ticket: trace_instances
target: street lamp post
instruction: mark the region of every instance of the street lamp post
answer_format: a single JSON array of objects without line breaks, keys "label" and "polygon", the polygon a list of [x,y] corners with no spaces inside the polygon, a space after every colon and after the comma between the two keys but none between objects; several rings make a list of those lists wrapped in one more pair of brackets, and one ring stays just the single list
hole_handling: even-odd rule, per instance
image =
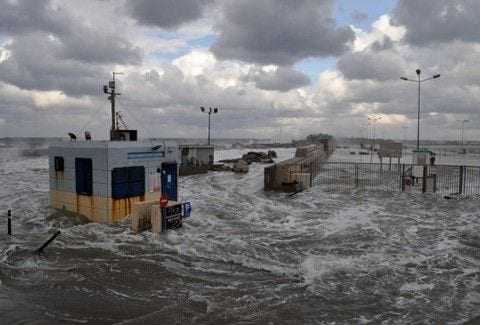
[{"label": "street lamp post", "polygon": [[374,115],[368,117],[368,121],[372,121],[373,127],[373,146],[371,149],[371,157],[370,162],[374,161],[373,160],[373,154],[375,147],[376,133],[375,126],[376,122],[382,118],[382,116]]},{"label": "street lamp post", "polygon": [[406,81],[414,82],[418,84],[418,104],[417,125],[417,152],[419,149],[420,129],[420,116],[421,96],[421,83],[434,79],[439,78],[441,74],[437,74],[431,77],[423,79],[421,79],[421,70],[417,68],[416,72],[417,76],[417,80],[409,79],[405,77],[401,77],[400,79]]},{"label": "street lamp post", "polygon": [[403,141],[407,142],[405,141],[407,141],[407,134],[408,126],[402,126],[403,132]]},{"label": "street lamp post", "polygon": [[212,112],[214,114],[218,113],[218,108],[213,108],[213,110],[210,106],[208,112],[206,110],[203,106],[201,108],[200,106],[201,112],[205,112],[208,113],[208,145],[210,145],[211,141],[210,142],[211,136],[210,138],[211,122],[211,116]]},{"label": "street lamp post", "polygon": [[469,120],[460,120],[458,121],[462,123],[461,130],[461,145],[463,148],[464,144],[464,127],[465,123],[470,122]]}]

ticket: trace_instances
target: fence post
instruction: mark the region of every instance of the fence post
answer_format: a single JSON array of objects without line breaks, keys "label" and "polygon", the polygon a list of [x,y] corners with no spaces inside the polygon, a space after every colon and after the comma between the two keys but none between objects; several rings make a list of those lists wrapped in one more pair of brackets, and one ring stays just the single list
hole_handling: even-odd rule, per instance
[{"label": "fence post", "polygon": [[459,177],[459,189],[458,193],[461,194],[463,194],[464,180],[464,166],[459,166],[460,170]]},{"label": "fence post", "polygon": [[425,193],[426,191],[427,183],[426,185],[427,179],[427,167],[425,164],[423,167],[422,187],[422,193]]},{"label": "fence post", "polygon": [[[310,187],[314,186],[313,185],[313,180],[314,176],[313,175],[314,171],[313,167],[314,169],[314,165],[311,161],[310,163],[309,169],[310,175],[310,181],[309,179]],[[317,157],[314,162],[317,163]]]},{"label": "fence post", "polygon": [[355,187],[357,188],[359,184],[358,173],[358,165],[357,163],[353,163],[355,164]]},{"label": "fence post", "polygon": [[401,191],[404,192],[405,190],[405,186],[404,182],[405,183],[404,179],[405,175],[405,164],[402,164],[402,172],[400,178],[400,183],[401,181],[400,185]]}]

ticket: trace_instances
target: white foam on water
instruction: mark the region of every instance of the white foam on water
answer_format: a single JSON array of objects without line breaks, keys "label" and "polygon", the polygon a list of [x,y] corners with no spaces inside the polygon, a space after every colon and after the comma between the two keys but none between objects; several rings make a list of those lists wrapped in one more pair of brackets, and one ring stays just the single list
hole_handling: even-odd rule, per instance
[{"label": "white foam on water", "polygon": [[370,263],[368,262],[378,257],[378,255],[370,254],[370,256],[348,257],[340,257],[336,255],[307,255],[301,263],[300,268],[302,277],[307,285],[312,285],[322,280],[322,279],[326,274],[340,270],[345,270],[358,271],[363,269]]},{"label": "white foam on water", "polygon": [[[407,272],[409,277],[399,284],[401,292],[413,292],[413,300],[430,291],[438,278],[452,287],[460,280],[465,282],[467,292],[460,302],[473,311],[478,305],[480,298],[471,288],[478,287],[477,273],[480,262],[476,256],[462,255],[461,249],[466,247],[458,240],[459,232],[470,230],[475,234],[479,229],[478,206],[466,201],[447,203],[455,205],[456,209],[444,209],[450,205],[425,197],[414,198],[407,195],[390,195],[375,193],[327,193],[317,187],[289,199],[283,194],[263,193],[263,165],[253,163],[247,175],[236,175],[232,173],[210,173],[206,175],[197,175],[180,179],[180,195],[193,203],[193,214],[180,229],[156,235],[147,232],[140,235],[132,234],[127,223],[113,226],[92,224],[59,227],[63,234],[55,242],[55,247],[76,249],[97,248],[122,256],[135,257],[149,263],[159,263],[175,273],[191,276],[197,271],[223,275],[229,273],[232,280],[230,290],[253,270],[270,273],[276,277],[289,279],[302,277],[309,291],[319,295],[326,286],[325,279],[339,272],[347,272],[354,280],[357,273],[368,276],[380,268],[387,269],[400,278]],[[46,211],[48,185],[47,158],[41,157],[22,161],[11,152],[10,158],[0,157],[5,184],[0,190],[0,198],[12,204],[17,212],[19,208]],[[16,226],[20,233],[31,231],[43,231],[40,216],[26,214],[17,216]],[[7,264],[8,256],[37,244],[26,237],[9,246],[0,254],[0,264]],[[27,270],[55,268],[57,261],[47,262],[28,258],[13,266]],[[237,158],[251,149],[217,151],[215,160]],[[354,247],[358,244],[370,244],[368,252],[335,253],[335,249]],[[370,242],[348,242],[350,234],[355,235],[364,230],[375,239]],[[293,156],[294,149],[274,149],[279,156],[278,161]],[[206,302],[211,311],[207,297],[195,291],[190,298],[195,301]],[[401,306],[407,306],[413,302],[403,297],[390,297]],[[128,299],[132,298],[112,287],[112,294]],[[276,290],[291,289],[291,285],[287,283],[277,285]],[[349,246],[334,242],[335,237],[344,238]],[[320,243],[327,237],[333,238],[326,247]],[[369,323],[368,319],[362,316],[357,322]],[[234,265],[233,271],[225,271],[228,264]],[[452,275],[455,270],[463,271],[458,276]],[[448,215],[453,211],[457,212],[454,218]],[[456,268],[452,271],[449,267],[449,262]],[[316,249],[329,252],[315,253]],[[170,259],[157,258],[169,255]],[[347,156],[339,151],[338,156]]]}]

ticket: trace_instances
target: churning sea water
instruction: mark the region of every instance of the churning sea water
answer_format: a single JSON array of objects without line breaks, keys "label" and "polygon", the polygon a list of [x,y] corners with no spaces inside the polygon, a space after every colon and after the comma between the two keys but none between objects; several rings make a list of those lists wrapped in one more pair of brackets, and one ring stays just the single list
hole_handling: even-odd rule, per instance
[{"label": "churning sea water", "polygon": [[[263,165],[253,163],[247,175],[217,172],[180,178],[181,198],[192,202],[194,215],[180,228],[157,236],[150,233],[132,234],[127,221],[113,226],[87,223],[48,209],[48,164],[46,155],[23,155],[17,146],[0,147],[0,214],[11,208],[14,214],[14,237],[6,237],[6,217],[0,220],[0,324],[459,324],[480,314],[480,227],[479,200],[445,200],[434,196],[376,191],[330,191],[319,186],[290,198],[284,194],[263,192]],[[63,233],[39,256],[32,253],[57,229]],[[241,150],[224,150],[216,153],[216,159],[231,158],[242,154]],[[278,149],[279,159],[291,157],[292,149]]]}]

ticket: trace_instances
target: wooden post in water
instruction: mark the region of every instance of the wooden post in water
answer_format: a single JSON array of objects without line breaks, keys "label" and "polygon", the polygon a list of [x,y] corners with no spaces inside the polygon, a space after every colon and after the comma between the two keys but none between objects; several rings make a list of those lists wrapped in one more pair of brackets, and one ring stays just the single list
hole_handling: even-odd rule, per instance
[{"label": "wooden post in water", "polygon": [[7,213],[7,231],[8,235],[12,235],[12,223],[11,214],[11,210],[8,210]]},{"label": "wooden post in water", "polygon": [[423,166],[423,170],[422,185],[422,193],[425,193],[427,188],[427,183],[426,185],[427,179],[427,166]]},{"label": "wooden post in water", "polygon": [[40,248],[36,250],[36,253],[39,254],[43,253],[43,250],[62,232],[58,231],[54,233],[48,241],[43,244]]}]

